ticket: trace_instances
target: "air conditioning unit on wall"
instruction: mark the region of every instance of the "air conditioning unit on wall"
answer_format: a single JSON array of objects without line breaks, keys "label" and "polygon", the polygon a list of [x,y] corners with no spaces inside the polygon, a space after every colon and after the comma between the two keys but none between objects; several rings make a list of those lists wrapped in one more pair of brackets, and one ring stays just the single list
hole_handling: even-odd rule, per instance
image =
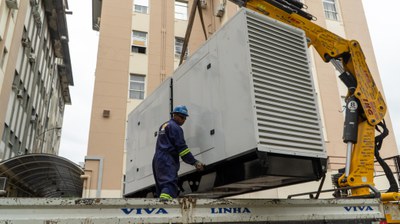
[{"label": "air conditioning unit on wall", "polygon": [[23,47],[30,47],[30,43],[31,44],[29,40],[25,37],[23,38],[22,38],[21,42]]},{"label": "air conditioning unit on wall", "polygon": [[18,90],[17,93],[17,98],[19,99],[23,99],[24,93],[23,95],[23,90]]},{"label": "air conditioning unit on wall", "polygon": [[36,59],[35,55],[31,53],[32,54],[30,54],[28,59],[30,63],[34,64],[36,60]]},{"label": "air conditioning unit on wall", "polygon": [[205,9],[207,6],[207,0],[200,0],[201,8]]},{"label": "air conditioning unit on wall", "polygon": [[222,4],[220,4],[217,8],[215,15],[217,17],[222,17],[224,15],[225,11],[225,6]]},{"label": "air conditioning unit on wall", "polygon": [[18,9],[18,4],[17,0],[6,0],[6,4],[8,8],[13,9]]},{"label": "air conditioning unit on wall", "polygon": [[41,16],[39,10],[38,5],[36,5],[32,7],[32,11],[33,17],[35,22],[39,25],[41,24]]},{"label": "air conditioning unit on wall", "polygon": [[30,123],[31,121],[31,123],[35,123],[37,120],[37,116],[35,115],[31,115]]}]

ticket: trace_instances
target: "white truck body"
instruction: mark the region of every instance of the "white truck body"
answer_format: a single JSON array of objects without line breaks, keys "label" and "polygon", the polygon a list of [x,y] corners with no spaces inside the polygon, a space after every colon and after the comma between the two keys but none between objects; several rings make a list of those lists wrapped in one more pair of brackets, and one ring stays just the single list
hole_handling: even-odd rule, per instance
[{"label": "white truck body", "polygon": [[317,200],[297,199],[199,199],[184,198],[176,199],[164,203],[158,199],[95,199],[27,198],[2,198],[0,202],[0,224],[56,224],[77,224],[88,223],[93,224],[116,223],[215,223],[356,223],[378,223],[385,218],[383,206],[379,199],[321,199]]}]

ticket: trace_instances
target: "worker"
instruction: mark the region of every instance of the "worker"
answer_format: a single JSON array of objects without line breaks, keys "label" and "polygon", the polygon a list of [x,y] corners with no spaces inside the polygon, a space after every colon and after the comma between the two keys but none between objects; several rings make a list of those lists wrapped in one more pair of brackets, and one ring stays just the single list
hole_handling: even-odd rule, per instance
[{"label": "worker", "polygon": [[189,116],[187,107],[183,105],[179,105],[174,108],[172,114],[172,118],[168,121],[162,124],[159,129],[158,134],[155,152],[152,163],[153,173],[156,185],[156,197],[167,200],[177,197],[179,193],[178,182],[178,173],[180,166],[179,157],[181,157],[184,162],[194,166],[198,171],[202,171],[204,168],[204,164],[194,158],[190,150],[186,144],[183,131],[181,127],[185,122],[187,117]]}]

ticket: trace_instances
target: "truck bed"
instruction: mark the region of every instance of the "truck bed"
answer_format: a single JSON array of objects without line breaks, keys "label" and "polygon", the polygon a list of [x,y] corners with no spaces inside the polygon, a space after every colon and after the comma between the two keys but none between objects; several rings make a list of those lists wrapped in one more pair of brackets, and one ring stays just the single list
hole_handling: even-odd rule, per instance
[{"label": "truck bed", "polygon": [[91,223],[95,224],[102,223],[354,223],[354,219],[359,223],[377,223],[385,218],[382,204],[379,199],[249,199],[203,199],[181,198],[163,202],[158,199],[109,199],[95,198],[91,199],[31,198],[2,198],[0,202],[0,223],[15,224],[28,223],[32,224],[39,223]]}]

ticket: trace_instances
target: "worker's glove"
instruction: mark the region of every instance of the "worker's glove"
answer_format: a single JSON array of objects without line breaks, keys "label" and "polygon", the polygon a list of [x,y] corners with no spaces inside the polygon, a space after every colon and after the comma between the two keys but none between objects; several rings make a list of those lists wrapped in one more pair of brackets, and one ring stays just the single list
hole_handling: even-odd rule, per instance
[{"label": "worker's glove", "polygon": [[203,171],[204,169],[205,164],[201,163],[203,162],[197,161],[196,161],[194,165],[197,171]]}]

